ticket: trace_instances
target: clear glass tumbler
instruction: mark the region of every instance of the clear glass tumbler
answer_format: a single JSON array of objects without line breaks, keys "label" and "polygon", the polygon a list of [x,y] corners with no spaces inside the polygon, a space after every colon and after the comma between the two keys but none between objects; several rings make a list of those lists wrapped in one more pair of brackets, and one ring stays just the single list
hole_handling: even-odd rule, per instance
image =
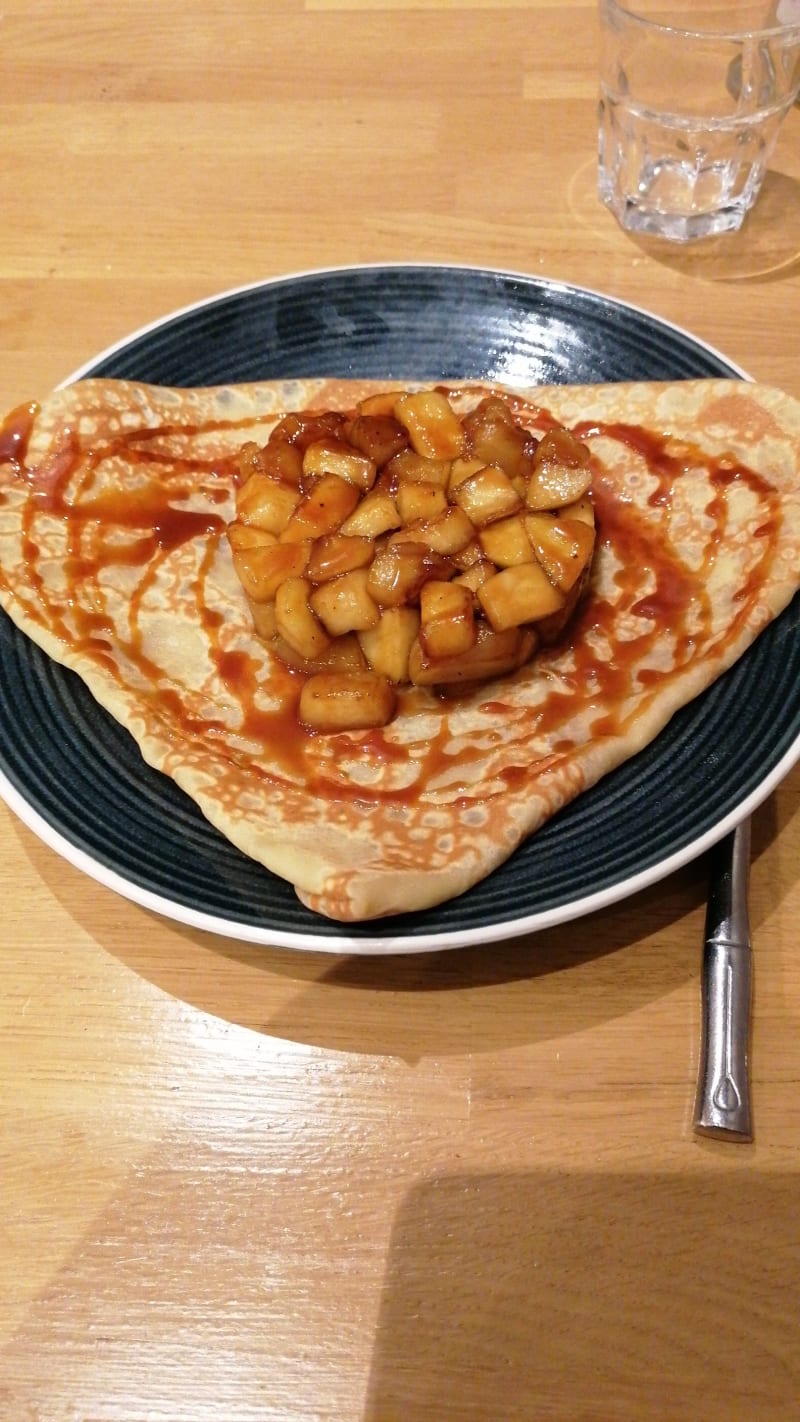
[{"label": "clear glass tumbler", "polygon": [[599,194],[624,228],[681,242],[738,229],[758,195],[782,121],[800,92],[800,0],[780,0],[772,5],[688,3],[667,6],[644,0],[599,0],[601,39],[600,65]]}]

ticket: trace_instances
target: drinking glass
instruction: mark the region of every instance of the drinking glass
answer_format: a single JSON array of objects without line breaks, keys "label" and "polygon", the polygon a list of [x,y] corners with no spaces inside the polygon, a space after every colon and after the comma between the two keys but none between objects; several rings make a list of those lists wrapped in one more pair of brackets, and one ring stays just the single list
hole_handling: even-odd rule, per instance
[{"label": "drinking glass", "polygon": [[782,122],[800,91],[800,0],[782,0],[777,4],[686,3],[667,6],[648,0],[599,0],[601,39],[600,69],[599,194],[624,228],[681,242],[737,230],[758,196]]}]

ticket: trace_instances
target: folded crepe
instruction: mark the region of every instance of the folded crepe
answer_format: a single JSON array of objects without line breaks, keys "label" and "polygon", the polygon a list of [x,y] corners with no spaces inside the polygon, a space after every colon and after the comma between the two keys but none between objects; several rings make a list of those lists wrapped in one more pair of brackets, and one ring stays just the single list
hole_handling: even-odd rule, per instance
[{"label": "folded crepe", "polygon": [[[591,448],[597,541],[589,589],[562,637],[513,674],[445,696],[416,687],[387,726],[320,736],[303,727],[297,717],[299,675],[258,638],[224,532],[235,516],[236,454],[246,441],[263,442],[286,411],[347,409],[384,386],[376,382],[309,379],[201,389],[168,389],[121,381],[80,381],[8,416],[0,434],[0,605],[43,650],[80,675],[95,697],[134,737],[146,761],[174,779],[218,830],[244,852],[293,884],[303,904],[333,919],[350,922],[428,907],[470,889],[566,803],[655,738],[674,712],[710,685],[787,605],[800,583],[800,404],[773,388],[722,380],[499,391],[534,435],[562,422]],[[449,385],[451,404],[463,414],[487,394],[487,386]]]}]

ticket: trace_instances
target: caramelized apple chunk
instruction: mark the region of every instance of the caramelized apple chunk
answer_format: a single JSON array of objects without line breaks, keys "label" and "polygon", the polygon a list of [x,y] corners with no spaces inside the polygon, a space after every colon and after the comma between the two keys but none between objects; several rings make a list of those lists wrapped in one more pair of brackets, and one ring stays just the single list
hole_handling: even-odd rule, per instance
[{"label": "caramelized apple chunk", "polygon": [[294,412],[281,418],[263,447],[249,440],[239,451],[235,518],[228,528],[228,541],[256,633],[303,681],[298,715],[307,729],[325,734],[384,726],[395,713],[398,687],[456,688],[511,674],[532,657],[536,648],[561,638],[589,582],[595,537],[589,450],[569,431],[556,426],[539,440],[501,396],[490,393],[462,417],[443,390],[389,390],[365,398],[354,410]]},{"label": "caramelized apple chunk", "polygon": [[262,447],[254,441],[247,442],[241,449],[237,462],[240,476],[244,484],[252,473],[267,475],[284,483],[299,485],[302,473],[302,451],[297,447],[284,440],[274,440]]},{"label": "caramelized apple chunk", "polygon": [[528,563],[534,556],[524,517],[520,515],[513,515],[489,525],[480,531],[478,536],[483,555],[500,568],[504,568]]},{"label": "caramelized apple chunk", "polygon": [[455,570],[454,564],[447,558],[432,551],[426,544],[405,538],[397,541],[393,539],[377,550],[368,574],[367,584],[370,594],[381,607],[391,607],[416,604],[424,583],[435,577],[448,578]]},{"label": "caramelized apple chunk", "polygon": [[455,501],[477,527],[483,527],[499,519],[515,513],[522,505],[522,501],[509,476],[497,465],[486,465],[459,482],[453,491]]},{"label": "caramelized apple chunk", "polygon": [[381,534],[399,527],[403,521],[396,503],[389,493],[382,489],[374,488],[358,504],[341,526],[341,532],[349,536],[362,536],[372,540],[379,538]]},{"label": "caramelized apple chunk", "polygon": [[380,468],[409,444],[409,434],[395,417],[389,414],[359,414],[345,426],[345,436],[348,443],[374,463],[376,468]]},{"label": "caramelized apple chunk", "polygon": [[311,675],[302,688],[299,705],[299,720],[311,729],[328,733],[345,730],[360,730],[383,726],[392,718],[396,704],[396,690],[389,680],[373,672],[351,672],[334,670]]},{"label": "caramelized apple chunk", "polygon": [[448,506],[447,497],[444,489],[432,483],[422,481],[401,483],[396,496],[396,504],[403,523],[407,525],[415,522],[430,521],[445,512]]},{"label": "caramelized apple chunk", "polygon": [[471,454],[482,459],[485,464],[496,464],[510,476],[529,473],[536,440],[526,431],[516,424],[508,405],[501,399],[490,397],[479,403],[475,410],[465,417],[464,424]]},{"label": "caramelized apple chunk", "polygon": [[261,473],[253,472],[238,492],[236,500],[237,517],[240,523],[263,529],[275,535],[280,534],[286,526],[300,499],[300,494],[297,487]]},{"label": "caramelized apple chunk", "polygon": [[276,535],[258,527],[249,525],[238,521],[235,521],[228,526],[227,531],[228,540],[231,548],[234,552],[250,548],[269,545],[277,542]]},{"label": "caramelized apple chunk", "polygon": [[446,556],[456,555],[464,549],[474,540],[475,528],[463,510],[456,506],[448,505],[444,511],[431,520],[419,520],[393,535],[391,541],[412,541],[422,543],[436,553]]},{"label": "caramelized apple chunk", "polygon": [[453,582],[469,589],[475,595],[481,585],[494,575],[497,570],[494,564],[487,559],[481,558],[471,564],[454,578]]},{"label": "caramelized apple chunk", "polygon": [[564,428],[549,431],[541,441],[534,456],[533,467],[527,488],[526,503],[531,510],[560,508],[583,497],[591,487],[591,472],[588,447]]},{"label": "caramelized apple chunk", "polygon": [[396,685],[409,682],[409,660],[411,649],[417,637],[420,624],[420,614],[416,607],[398,606],[383,608],[379,621],[373,628],[364,630],[357,634],[360,647],[371,669],[387,678]]},{"label": "caramelized apple chunk", "polygon": [[314,442],[307,446],[303,456],[302,467],[304,475],[334,475],[350,483],[363,492],[369,490],[375,482],[377,467],[372,459],[348,445],[344,440],[328,438]]},{"label": "caramelized apple chunk", "polygon": [[394,405],[394,416],[407,431],[413,448],[420,455],[434,459],[452,459],[464,451],[466,440],[464,427],[444,394],[435,390],[426,390],[401,396]]},{"label": "caramelized apple chunk", "polygon": [[365,568],[358,568],[340,575],[314,589],[309,596],[310,607],[330,634],[335,635],[366,630],[377,625],[381,610],[369,591],[368,572]]},{"label": "caramelized apple chunk", "polygon": [[501,631],[540,620],[559,610],[565,602],[564,593],[552,583],[542,566],[537,561],[505,568],[481,584],[477,592],[478,599],[489,622],[495,631]]},{"label": "caramelized apple chunk", "polygon": [[452,581],[431,580],[422,587],[420,597],[420,622],[419,637],[422,650],[430,660],[434,660],[464,654],[473,646],[477,637],[473,597],[470,589]]},{"label": "caramelized apple chunk", "polygon": [[536,557],[553,583],[564,592],[568,592],[580,577],[591,557],[594,544],[594,527],[579,519],[569,518],[545,512],[527,514],[525,520],[525,528]]},{"label": "caramelized apple chunk", "polygon": [[316,658],[314,670],[336,670],[342,672],[363,672],[371,669],[360,645],[359,634],[350,632],[332,638],[324,653]]},{"label": "caramelized apple chunk", "polygon": [[371,562],[374,555],[374,547],[371,539],[361,536],[346,535],[342,533],[332,533],[315,540],[312,545],[306,571],[307,576],[313,584],[327,582],[341,574],[365,567]]},{"label": "caramelized apple chunk", "polygon": [[268,440],[267,449],[274,444],[288,443],[294,446],[302,452],[313,442],[329,437],[336,438],[341,432],[346,422],[346,416],[340,412],[326,412],[307,411],[288,413],[273,429]]},{"label": "caramelized apple chunk", "polygon": [[336,474],[328,473],[313,482],[309,491],[298,502],[281,534],[282,541],[289,543],[319,538],[336,531],[356,507],[359,497],[358,489],[354,484]]},{"label": "caramelized apple chunk", "polygon": [[312,660],[325,652],[331,639],[309,605],[310,583],[305,577],[289,577],[278,587],[275,598],[276,631],[301,657]]},{"label": "caramelized apple chunk", "polygon": [[445,687],[482,681],[508,674],[516,670],[530,658],[537,645],[537,635],[534,629],[510,628],[498,633],[485,622],[479,622],[475,642],[468,652],[444,658],[429,658],[418,640],[413,645],[409,662],[409,676],[412,683],[419,686]]},{"label": "caramelized apple chunk", "polygon": [[383,391],[367,396],[358,403],[355,414],[373,416],[393,416],[395,404],[400,397],[408,393],[405,389]]},{"label": "caramelized apple chunk", "polygon": [[591,499],[587,494],[573,502],[568,504],[561,508],[560,513],[563,518],[569,518],[578,520],[587,524],[594,528],[595,524],[594,508]]},{"label": "caramelized apple chunk", "polygon": [[303,575],[310,553],[310,543],[306,541],[291,544],[275,543],[232,550],[235,570],[245,592],[254,602],[270,602],[274,600],[278,589],[287,578]]},{"label": "caramelized apple chunk", "polygon": [[443,489],[447,488],[451,477],[452,461],[445,458],[433,458],[417,453],[411,447],[401,451],[389,461],[385,467],[385,472],[391,486],[397,486],[409,482],[421,482],[435,485]]}]

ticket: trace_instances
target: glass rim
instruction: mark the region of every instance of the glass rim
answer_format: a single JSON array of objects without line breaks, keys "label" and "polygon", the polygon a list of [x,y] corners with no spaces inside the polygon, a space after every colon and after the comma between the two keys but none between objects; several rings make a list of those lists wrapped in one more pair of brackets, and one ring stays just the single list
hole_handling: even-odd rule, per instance
[{"label": "glass rim", "polygon": [[622,0],[600,0],[601,8],[617,13],[641,28],[686,39],[740,41],[781,37],[800,40],[800,20],[761,25],[726,25],[723,20],[719,29],[703,28],[689,24],[683,25],[638,13]]}]

